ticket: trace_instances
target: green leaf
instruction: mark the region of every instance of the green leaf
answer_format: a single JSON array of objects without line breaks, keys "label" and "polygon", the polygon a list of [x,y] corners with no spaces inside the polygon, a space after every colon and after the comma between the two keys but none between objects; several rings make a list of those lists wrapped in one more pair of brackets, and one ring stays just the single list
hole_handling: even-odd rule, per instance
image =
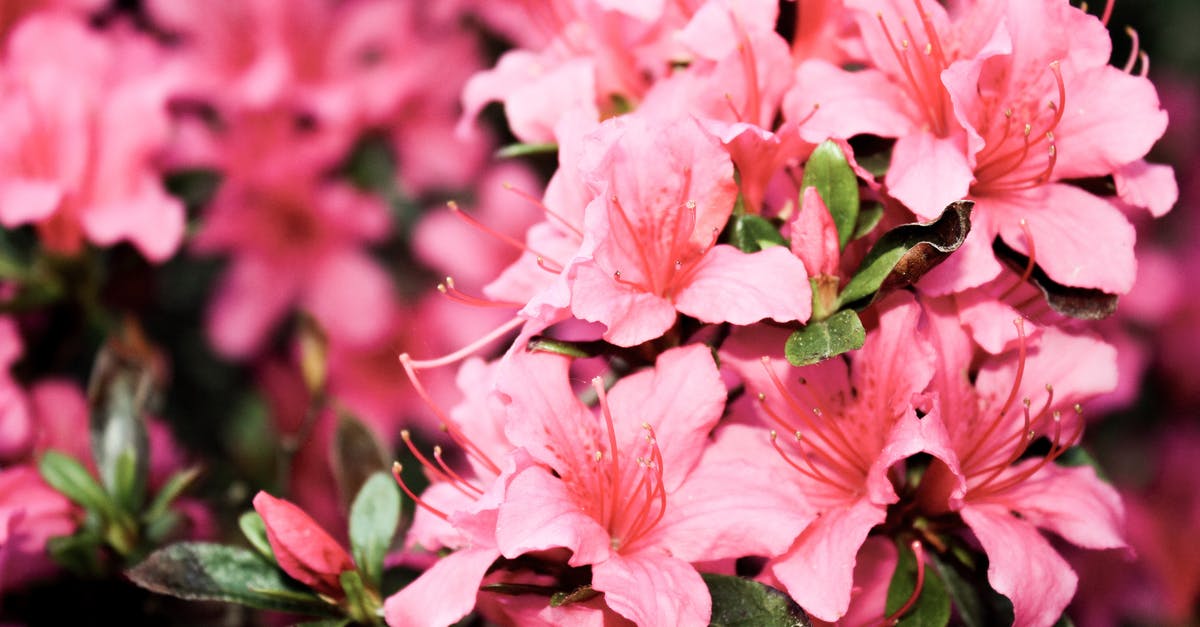
[{"label": "green leaf", "polygon": [[495,157],[501,159],[513,158],[531,155],[556,153],[558,149],[557,143],[548,142],[546,143],[515,143],[504,146],[496,151]]},{"label": "green leaf", "polygon": [[802,609],[783,592],[750,580],[734,576],[702,574],[712,599],[712,614],[710,626],[715,627],[806,627],[811,624]]},{"label": "green leaf", "polygon": [[243,513],[238,520],[239,527],[243,534],[256,551],[269,561],[274,563],[275,559],[269,540],[265,523],[259,514],[252,510]]},{"label": "green leaf", "polygon": [[829,358],[861,347],[865,340],[865,330],[856,312],[852,310],[842,310],[823,320],[811,322],[790,336],[785,344],[785,354],[789,362],[796,367],[814,364]]},{"label": "green leaf", "polygon": [[376,611],[379,607],[378,601],[365,588],[360,575],[356,570],[343,571],[339,576],[339,581],[346,595],[346,599],[344,604],[350,617],[356,622],[362,624],[378,624],[378,619]]},{"label": "green leaf", "polygon": [[[911,627],[943,627],[949,623],[951,613],[950,598],[936,568],[925,568],[923,584],[916,602],[899,618],[898,626]],[[886,616],[891,617],[904,607],[916,588],[918,570],[916,557],[911,549],[898,541],[899,556],[897,565],[888,589],[885,610]]]},{"label": "green leaf", "polygon": [[937,219],[929,223],[916,223],[901,225],[884,234],[870,250],[856,274],[847,284],[838,298],[839,305],[846,305],[911,284],[945,259],[962,244],[970,230],[970,213],[974,203],[970,201],[957,201],[950,204]]},{"label": "green leaf", "polygon": [[594,355],[577,343],[539,336],[531,339],[527,345],[527,350],[531,352],[549,352],[573,358],[586,358]]},{"label": "green leaf", "polygon": [[46,542],[46,551],[55,563],[72,572],[81,575],[99,575],[102,571],[100,560],[99,548],[103,543],[103,539],[93,531],[82,530],[73,535],[52,537]]},{"label": "green leaf", "polygon": [[594,589],[589,585],[583,585],[569,591],[559,591],[551,595],[549,603],[550,607],[560,607],[567,604],[584,602],[597,596],[602,593]]},{"label": "green leaf", "polygon": [[96,512],[105,520],[113,520],[118,517],[116,507],[109,496],[83,465],[73,458],[52,450],[45,453],[39,463],[39,471],[44,480],[52,487],[74,502],[88,510]]},{"label": "green leaf", "polygon": [[744,252],[753,253],[773,246],[786,245],[786,241],[775,226],[768,220],[759,216],[751,214],[743,214],[732,218],[731,243]]},{"label": "green leaf", "polygon": [[884,214],[884,207],[881,203],[875,202],[860,211],[851,239],[856,240],[861,238],[872,232],[881,220]]},{"label": "green leaf", "polygon": [[389,473],[379,472],[370,477],[359,492],[350,510],[349,533],[354,561],[359,567],[369,585],[378,591],[382,582],[383,561],[395,534],[401,516],[401,497],[395,480]]},{"label": "green leaf", "polygon": [[151,521],[167,513],[171,504],[191,486],[200,474],[200,467],[192,467],[173,474],[157,493],[149,506],[143,514],[143,521]]},{"label": "green leaf", "polygon": [[930,560],[945,584],[959,619],[965,627],[987,627],[989,623],[983,600],[976,586],[953,566],[931,554]]},{"label": "green leaf", "polygon": [[372,430],[356,418],[344,412],[340,417],[334,438],[333,463],[334,476],[344,503],[348,506],[359,492],[367,479],[377,472],[389,472],[391,467],[391,457]]},{"label": "green leaf", "polygon": [[277,568],[249,550],[208,543],[189,542],[175,544],[157,551],[125,573],[135,584],[155,592],[191,600],[212,600],[237,603],[256,608],[331,617],[340,616],[341,612],[287,577]]},{"label": "green leaf", "polygon": [[842,249],[849,242],[856,226],[859,209],[859,192],[857,179],[840,147],[831,140],[827,140],[816,148],[805,164],[801,187],[801,191],[810,186],[815,186],[831,214],[839,235],[839,242]]}]

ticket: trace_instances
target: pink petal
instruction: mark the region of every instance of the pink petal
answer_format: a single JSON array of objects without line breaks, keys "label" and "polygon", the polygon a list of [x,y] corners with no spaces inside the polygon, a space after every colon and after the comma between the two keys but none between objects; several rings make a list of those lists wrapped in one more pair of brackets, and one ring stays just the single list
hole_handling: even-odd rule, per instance
[{"label": "pink petal", "polygon": [[[884,447],[874,461],[868,473],[867,488],[872,501],[881,504],[895,503],[899,499],[887,475],[888,471],[894,464],[918,453],[925,452],[953,467],[957,466],[957,457],[945,426],[937,412],[931,412],[920,418],[910,408],[895,423]],[[956,491],[960,496],[965,490],[965,482]]]},{"label": "pink petal", "polygon": [[948,204],[966,197],[974,175],[965,153],[965,147],[960,137],[942,139],[928,132],[918,132],[899,138],[893,149],[891,165],[885,178],[889,193],[922,219],[931,220],[939,216]]},{"label": "pink petal", "polygon": [[468,614],[474,608],[480,584],[489,567],[500,555],[495,548],[470,548],[457,551],[441,559],[419,577],[398,592],[387,598],[384,604],[384,614],[387,624],[392,627],[422,627],[430,625],[452,625]]},{"label": "pink petal", "polygon": [[675,296],[675,305],[680,312],[710,323],[729,322],[736,325],[746,325],[767,318],[780,322],[806,321],[811,313],[811,289],[803,262],[784,247],[773,247],[754,253],[745,253],[729,245],[717,245],[708,251],[694,267],[691,281]]},{"label": "pink petal", "polygon": [[802,260],[810,276],[825,275],[836,276],[840,260],[839,238],[832,216],[815,186],[809,186],[802,191],[800,209],[791,225],[791,249],[794,255]]},{"label": "pink petal", "polygon": [[1066,562],[1041,535],[1034,526],[1013,516],[1005,505],[984,505],[968,505],[960,511],[961,516],[978,538],[989,558],[988,581],[994,589],[1010,599],[1014,604],[1014,625],[1045,626],[1054,625],[1074,594],[1078,577]]},{"label": "pink petal", "polygon": [[856,557],[871,528],[885,520],[886,512],[884,508],[862,499],[844,506],[830,509],[805,529],[788,552],[768,567],[792,597],[810,614],[824,621],[835,621],[847,611],[850,601]]},{"label": "pink petal", "polygon": [[339,544],[307,514],[294,504],[260,491],[254,498],[254,507],[265,523],[270,544],[278,565],[292,577],[322,593],[336,597],[343,596],[339,576],[342,572],[356,569],[353,560],[343,547]]},{"label": "pink petal", "polygon": [[574,553],[568,562],[573,566],[598,563],[610,556],[610,539],[606,530],[580,508],[576,498],[567,488],[563,481],[553,476],[544,468],[535,466],[518,473],[509,484],[506,501],[500,506],[495,538],[504,557],[514,558],[525,553],[560,547],[570,549]]},{"label": "pink petal", "polygon": [[90,240],[103,246],[108,246],[122,240],[128,240],[150,261],[161,262],[170,257],[178,248],[183,238],[185,226],[185,212],[181,203],[157,188],[157,184],[147,181],[137,196],[88,207],[79,218]]},{"label": "pink petal", "polygon": [[[1099,478],[1091,466],[1065,467],[1049,463],[1029,479],[1003,494],[1004,504],[1034,526],[1052,531],[1076,545],[1090,549],[1110,549],[1126,547],[1124,514],[1121,498],[1113,487]],[[1039,463],[1035,460],[1030,460],[1017,467]]]},{"label": "pink petal", "polygon": [[1126,73],[1115,67],[1104,66],[1078,74],[1066,76],[1067,105],[1062,120],[1054,131],[1059,158],[1054,171],[1055,178],[1079,178],[1105,175],[1125,165],[1143,158],[1156,141],[1163,135],[1167,125],[1167,115],[1160,105],[1155,87],[1148,79]]},{"label": "pink petal", "polygon": [[1113,173],[1118,195],[1123,202],[1148,209],[1153,217],[1162,217],[1178,202],[1179,190],[1173,168],[1169,165],[1148,163],[1143,159],[1128,164]]},{"label": "pink petal", "polygon": [[63,190],[57,182],[15,178],[0,181],[0,221],[6,228],[14,228],[21,225],[39,221],[48,217],[58,208],[63,196]]},{"label": "pink petal", "polygon": [[922,277],[917,284],[922,293],[938,296],[959,292],[983,285],[1000,275],[1003,269],[996,259],[991,246],[994,234],[987,221],[987,216],[981,214],[977,208],[972,217],[972,227],[966,239],[958,249],[939,265]]},{"label": "pink petal", "polygon": [[[768,466],[752,459],[711,462],[705,461],[693,471],[679,488],[670,494],[667,512],[649,538],[654,545],[666,547],[673,556],[691,562],[749,555],[774,556],[785,552],[806,525],[816,517],[816,513],[792,480],[793,471],[778,464]],[[758,432],[758,440],[766,440],[765,434]]]},{"label": "pink petal", "polygon": [[306,305],[328,333],[350,344],[361,345],[378,340],[385,330],[393,315],[393,296],[391,279],[383,269],[361,251],[349,247],[326,256],[308,278],[304,300]]},{"label": "pink petal", "polygon": [[877,305],[880,320],[878,328],[869,334],[860,352],[856,354],[852,371],[852,387],[865,397],[864,402],[888,415],[899,415],[911,408],[912,397],[925,389],[934,374],[937,360],[924,332],[921,308],[908,292],[895,292]]},{"label": "pink petal", "polygon": [[653,370],[645,370],[621,379],[608,393],[608,402],[615,420],[636,427],[646,423],[652,426],[663,457],[662,468],[666,492],[672,493],[692,470],[704,449],[710,432],[720,418],[725,407],[726,391],[720,379],[711,351],[706,345],[698,344],[668,350],[659,356]]},{"label": "pink petal", "polygon": [[809,117],[801,126],[801,135],[807,141],[816,143],[832,137],[845,139],[859,134],[870,134],[885,137],[901,137],[912,133],[921,117],[914,109],[910,98],[892,83],[888,76],[877,70],[869,69],[858,72],[848,72],[822,60],[808,60],[801,64],[796,73],[796,85],[784,98],[783,110],[788,121],[799,121]]},{"label": "pink petal", "polygon": [[[1046,385],[1053,385],[1054,407],[1066,409],[1064,418],[1068,418],[1073,404],[1115,389],[1117,382],[1117,353],[1112,346],[1092,335],[1070,334],[1053,327],[1044,329],[1038,342],[1030,346],[1017,399],[1029,398],[1033,408],[1040,408],[1047,398]],[[999,359],[991,360],[981,368],[976,381],[976,388],[983,395],[1003,399],[1009,394],[1015,378],[1018,359],[1016,354],[1010,353]]]},{"label": "pink petal", "polygon": [[210,304],[208,331],[216,349],[225,356],[237,358],[247,357],[255,351],[275,323],[284,315],[299,288],[300,276],[253,258],[243,257],[234,261],[232,266],[222,278],[216,296]]},{"label": "pink petal", "polygon": [[676,309],[669,301],[651,293],[632,290],[616,282],[611,273],[607,272],[592,260],[575,266],[573,280],[571,284],[571,311],[581,319],[606,325],[604,340],[620,346],[633,346],[660,336],[674,324],[676,317]]},{"label": "pink petal", "polygon": [[605,603],[616,612],[640,625],[671,625],[703,627],[708,624],[711,613],[711,599],[707,588],[699,574],[691,565],[681,560],[651,551],[644,551],[633,555],[614,555],[607,560],[593,566],[593,588],[605,592]]},{"label": "pink petal", "polygon": [[508,418],[505,422],[505,435],[514,446],[526,448],[535,459],[564,472],[563,459],[555,451],[563,447],[570,451],[591,445],[583,440],[581,425],[592,423],[596,420],[577,399],[568,383],[570,360],[562,356],[545,352],[532,352],[520,351],[504,361],[497,382],[497,392],[506,397]]}]

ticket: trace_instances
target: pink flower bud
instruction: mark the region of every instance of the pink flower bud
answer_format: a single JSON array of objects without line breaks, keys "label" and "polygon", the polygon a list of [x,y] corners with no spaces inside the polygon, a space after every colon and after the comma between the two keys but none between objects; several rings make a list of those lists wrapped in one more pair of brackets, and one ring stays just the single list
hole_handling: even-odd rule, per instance
[{"label": "pink flower bud", "polygon": [[289,575],[319,592],[334,597],[344,596],[338,576],[343,572],[356,569],[351,556],[309,516],[291,502],[273,497],[265,492],[260,491],[253,500],[254,507],[264,521],[269,541],[279,566]]},{"label": "pink flower bud", "polygon": [[810,276],[836,276],[840,258],[839,240],[837,231],[831,215],[815,187],[810,186],[804,189],[801,199],[801,207],[792,223],[791,240],[791,251],[802,260]]}]

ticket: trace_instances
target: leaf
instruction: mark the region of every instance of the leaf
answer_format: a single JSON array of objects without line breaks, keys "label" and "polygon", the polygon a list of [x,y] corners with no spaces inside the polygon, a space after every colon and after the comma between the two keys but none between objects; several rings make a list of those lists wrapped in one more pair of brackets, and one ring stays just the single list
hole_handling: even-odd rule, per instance
[{"label": "leaf", "polygon": [[839,243],[842,248],[849,242],[857,221],[859,209],[859,194],[857,178],[841,149],[834,141],[826,140],[815,149],[804,166],[801,191],[810,186],[815,186],[832,216],[839,235]]},{"label": "leaf", "polygon": [[860,211],[851,239],[856,240],[861,238],[872,232],[881,220],[884,214],[884,206],[880,203],[876,202],[868,206],[864,209]]},{"label": "leaf", "polygon": [[344,503],[348,506],[368,478],[376,472],[389,472],[391,465],[391,458],[372,430],[353,416],[343,413],[340,417],[334,439],[332,456],[334,476]]},{"label": "leaf", "polygon": [[287,577],[277,568],[249,550],[209,543],[188,542],[175,544],[157,551],[125,573],[135,584],[155,592],[191,600],[212,600],[237,603],[257,608],[331,617],[341,616],[338,610]]},{"label": "leaf", "polygon": [[[1065,316],[1083,320],[1099,320],[1108,317],[1116,311],[1119,299],[1118,295],[1107,293],[1097,289],[1068,286],[1060,284],[1051,279],[1040,267],[1035,265],[1028,281],[1041,291],[1051,309]],[[1021,254],[1004,243],[1002,239],[998,238],[993,242],[993,250],[999,259],[1019,274],[1024,272],[1028,265],[1028,257]]]},{"label": "leaf", "polygon": [[602,593],[594,589],[589,585],[582,585],[570,591],[560,591],[551,595],[549,603],[550,607],[560,607],[567,604],[584,602],[597,596]]},{"label": "leaf", "polygon": [[151,521],[167,513],[171,504],[188,489],[200,474],[200,468],[196,466],[174,473],[157,493],[149,506],[142,515],[143,521]]},{"label": "leaf", "polygon": [[72,572],[81,575],[99,575],[102,571],[99,559],[99,549],[103,542],[102,538],[94,532],[87,530],[82,530],[72,535],[60,536],[49,538],[46,543],[46,551],[55,563]]},{"label": "leaf", "polygon": [[768,586],[741,577],[711,574],[701,574],[712,596],[712,614],[710,626],[715,627],[807,627],[811,625],[806,614],[792,599],[782,592]]},{"label": "leaf", "polygon": [[985,608],[979,590],[953,566],[944,562],[935,555],[931,554],[930,560],[945,584],[958,618],[965,627],[986,627],[990,624],[986,617]]},{"label": "leaf", "polygon": [[786,241],[775,226],[768,220],[759,216],[751,214],[742,214],[734,217],[732,221],[731,243],[744,252],[751,253],[775,246],[786,245]]},{"label": "leaf", "polygon": [[377,590],[381,587],[384,558],[391,544],[400,520],[401,510],[400,494],[394,478],[388,473],[380,472],[371,476],[365,483],[355,499],[350,510],[349,533],[353,557],[369,585]]},{"label": "leaf", "polygon": [[586,358],[594,355],[578,343],[538,336],[531,339],[527,344],[526,350],[530,352],[548,352],[575,358]]},{"label": "leaf", "polygon": [[556,143],[548,142],[546,143],[513,143],[502,147],[495,152],[495,157],[499,159],[504,159],[513,158],[531,155],[555,153],[559,149]]},{"label": "leaf", "polygon": [[902,225],[887,232],[879,239],[868,253],[855,276],[848,282],[838,298],[839,305],[851,304],[873,295],[877,299],[879,294],[912,284],[946,258],[962,244],[970,230],[970,215],[974,202],[964,200],[951,203],[936,220],[928,223],[915,223]]},{"label": "leaf", "polygon": [[339,574],[339,582],[346,595],[345,606],[351,619],[360,624],[378,624],[376,612],[379,606],[377,600],[373,598],[365,588],[359,572],[352,569]]},{"label": "leaf", "polygon": [[116,507],[109,496],[83,465],[73,458],[52,450],[45,453],[38,464],[40,474],[49,485],[68,498],[86,509],[95,512],[106,520],[115,520],[118,516]]},{"label": "leaf", "polygon": [[275,557],[269,541],[265,523],[260,515],[255,511],[247,511],[240,516],[238,520],[239,527],[245,537],[255,550],[270,562],[275,562]]},{"label": "leaf", "polygon": [[[943,627],[949,623],[951,614],[950,599],[945,586],[936,568],[925,568],[923,584],[916,602],[899,617],[898,626],[911,627]],[[888,588],[885,609],[886,615],[891,618],[907,603],[915,589],[918,571],[916,557],[910,548],[898,542],[899,556],[896,568]]]},{"label": "leaf", "polygon": [[852,310],[841,310],[824,320],[812,322],[791,334],[785,345],[785,354],[789,362],[796,367],[814,364],[845,352],[861,348],[865,340],[865,330],[856,312]]}]

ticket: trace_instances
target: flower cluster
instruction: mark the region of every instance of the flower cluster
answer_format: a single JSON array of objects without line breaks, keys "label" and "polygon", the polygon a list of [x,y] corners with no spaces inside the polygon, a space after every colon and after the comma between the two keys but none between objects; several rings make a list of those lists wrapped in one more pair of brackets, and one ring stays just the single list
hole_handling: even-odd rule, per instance
[{"label": "flower cluster", "polygon": [[[1168,122],[1135,32],[1128,58],[1111,65],[1110,1],[1100,16],[1062,0],[692,0],[664,1],[150,0],[138,4],[39,0],[0,10],[0,125],[10,131],[0,159],[0,449],[0,594],[55,576],[55,564],[89,576],[123,575],[148,591],[369,624],[452,625],[473,614],[498,625],[708,625],[760,605],[748,622],[842,624],[1057,624],[1077,595],[1085,616],[1105,611],[1082,588],[1075,564],[1143,555],[1156,576],[1182,570],[1153,521],[1175,478],[1146,495],[1116,488],[1080,444],[1106,411],[1131,403],[1159,327],[1190,329],[1198,309],[1171,275],[1182,263],[1136,239],[1180,200],[1172,166],[1146,161]],[[251,549],[195,541],[235,518]],[[1198,590],[1159,584],[1179,617]],[[198,480],[218,499],[178,498]],[[159,413],[191,449],[184,455]],[[1181,475],[1178,451],[1163,472]]]}]

